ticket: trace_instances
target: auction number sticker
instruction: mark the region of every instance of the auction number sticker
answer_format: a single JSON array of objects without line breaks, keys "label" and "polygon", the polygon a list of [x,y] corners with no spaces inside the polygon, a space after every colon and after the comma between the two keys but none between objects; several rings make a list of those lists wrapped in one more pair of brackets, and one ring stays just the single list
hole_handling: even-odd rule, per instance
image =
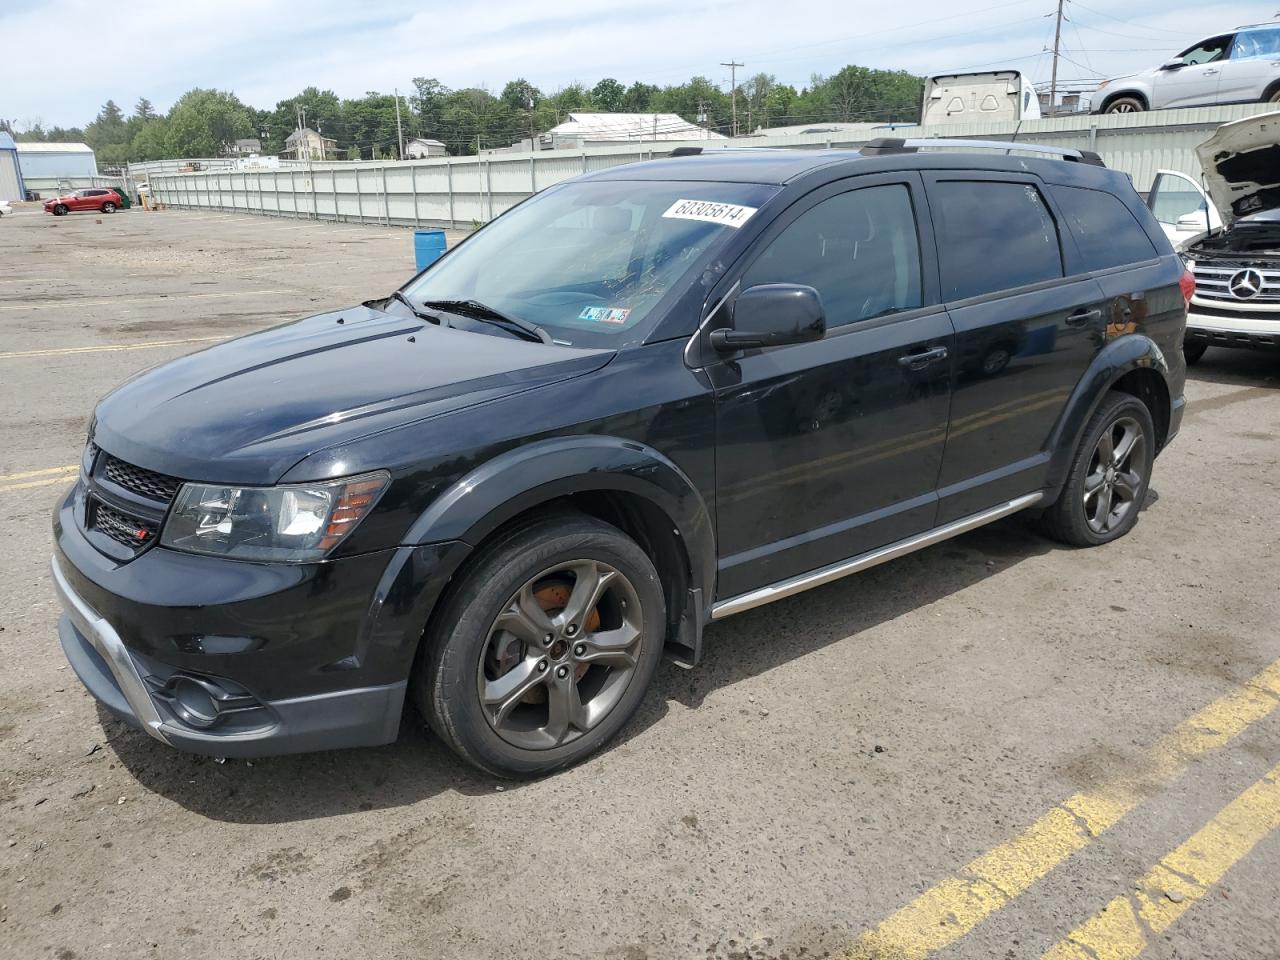
[{"label": "auction number sticker", "polygon": [[630,308],[599,307],[585,307],[577,319],[586,321],[615,324],[625,324],[631,311]]},{"label": "auction number sticker", "polygon": [[757,208],[725,203],[687,199],[679,199],[662,214],[663,218],[693,220],[714,223],[738,229],[756,212]]}]

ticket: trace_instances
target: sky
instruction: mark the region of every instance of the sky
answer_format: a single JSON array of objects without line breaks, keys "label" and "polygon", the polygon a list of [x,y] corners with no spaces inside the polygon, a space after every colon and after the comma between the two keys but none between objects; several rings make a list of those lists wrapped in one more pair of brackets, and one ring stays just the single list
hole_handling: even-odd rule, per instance
[{"label": "sky", "polygon": [[[232,90],[247,104],[267,109],[311,84],[349,98],[371,92],[410,91],[413,76],[435,77],[451,88],[485,87],[497,94],[507,80],[523,76],[548,93],[575,81],[590,85],[604,77],[666,85],[703,75],[729,89],[729,60],[745,63],[737,77],[764,71],[800,88],[815,74],[829,74],[850,63],[927,74],[990,66],[1020,68],[1036,82],[1049,79],[1056,0],[919,0],[901,5],[876,0],[487,0],[482,3],[417,0],[220,0],[216,3],[155,0],[5,0],[0,5],[0,115],[24,130],[33,124],[83,126],[109,97],[128,110],[144,95],[162,112],[192,86]],[[1067,1],[1059,77],[1071,81],[1124,74],[1157,65],[1198,40],[1244,23],[1268,21],[1280,13],[1280,0],[1124,0]]]}]

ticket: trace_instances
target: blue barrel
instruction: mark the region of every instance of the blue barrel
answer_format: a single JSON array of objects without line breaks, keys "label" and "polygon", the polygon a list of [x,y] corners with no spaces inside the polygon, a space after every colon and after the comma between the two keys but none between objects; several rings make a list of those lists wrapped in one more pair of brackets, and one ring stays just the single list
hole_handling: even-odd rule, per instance
[{"label": "blue barrel", "polygon": [[419,272],[432,264],[444,254],[447,248],[445,232],[439,229],[419,229],[414,231],[414,247],[416,266]]}]

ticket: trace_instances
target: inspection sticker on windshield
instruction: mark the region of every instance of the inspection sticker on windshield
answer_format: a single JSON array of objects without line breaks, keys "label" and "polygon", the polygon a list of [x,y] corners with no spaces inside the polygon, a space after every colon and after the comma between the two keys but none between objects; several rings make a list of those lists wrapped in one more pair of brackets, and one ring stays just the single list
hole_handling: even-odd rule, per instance
[{"label": "inspection sticker on windshield", "polygon": [[585,307],[577,319],[588,321],[615,324],[624,324],[632,310],[625,308]]},{"label": "inspection sticker on windshield", "polygon": [[757,208],[725,203],[684,199],[679,199],[662,214],[663,218],[694,220],[708,222],[736,228],[742,226],[756,212]]}]

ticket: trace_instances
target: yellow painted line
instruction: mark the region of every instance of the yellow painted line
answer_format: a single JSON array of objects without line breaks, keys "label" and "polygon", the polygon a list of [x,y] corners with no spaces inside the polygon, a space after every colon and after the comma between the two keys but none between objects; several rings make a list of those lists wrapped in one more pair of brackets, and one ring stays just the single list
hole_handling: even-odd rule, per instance
[{"label": "yellow painted line", "polygon": [[[1133,960],[1208,892],[1210,888],[1272,832],[1280,828],[1280,765],[1227,805],[1210,822],[1158,862],[1138,881],[1133,894],[1118,896],[1043,955],[1046,960]],[[1205,944],[1206,955],[1214,953],[1210,944]]]},{"label": "yellow painted line", "polygon": [[197,294],[177,293],[169,295],[153,295],[142,297],[118,297],[94,300],[74,299],[43,303],[35,303],[13,304],[0,306],[0,310],[23,310],[65,308],[92,305],[112,305],[122,303],[153,302],[161,300],[168,300],[178,303],[198,299],[245,297],[250,296],[270,296],[297,292],[290,289],[201,293]]},{"label": "yellow painted line", "polygon": [[134,344],[99,345],[78,347],[54,348],[28,351],[0,352],[0,360],[110,352],[134,351],[187,344],[212,342],[230,339],[229,335],[145,342]]},{"label": "yellow painted line", "polygon": [[75,473],[67,473],[48,478],[21,483],[7,484],[0,484],[0,494],[15,491],[66,483],[75,478]]},{"label": "yellow painted line", "polygon": [[78,463],[61,466],[27,471],[4,475],[0,475],[0,485],[15,481],[23,480],[53,474],[62,474],[80,469]]},{"label": "yellow painted line", "polygon": [[840,955],[851,960],[920,960],[952,944],[1135,809],[1149,794],[1179,777],[1190,761],[1232,740],[1252,724],[1270,715],[1280,704],[1280,664],[1279,660],[1186,720],[1129,765],[1126,776],[1076,794],[1051,809],[1020,834],[979,857],[910,902],[860,938]]}]

